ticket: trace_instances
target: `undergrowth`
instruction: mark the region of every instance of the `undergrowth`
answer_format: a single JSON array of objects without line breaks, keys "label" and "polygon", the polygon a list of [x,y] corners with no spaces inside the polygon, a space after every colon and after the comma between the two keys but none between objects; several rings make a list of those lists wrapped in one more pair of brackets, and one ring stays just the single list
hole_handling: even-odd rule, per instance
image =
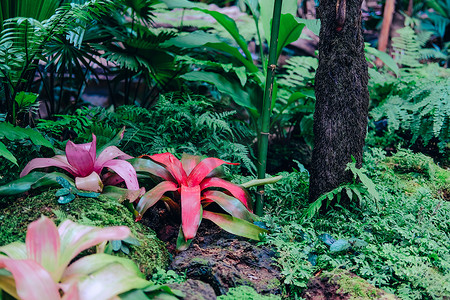
[{"label": "undergrowth", "polygon": [[294,171],[278,184],[279,192],[293,188],[303,197],[297,200],[299,204],[295,207],[286,202],[292,192],[276,194],[269,202],[287,204],[286,209],[269,209],[264,219],[272,234],[267,236],[265,243],[274,246],[278,251],[276,262],[280,267],[287,287],[286,294],[293,299],[298,298],[310,278],[319,270],[346,269],[365,279],[370,283],[403,299],[442,299],[450,296],[450,203],[443,199],[439,191],[450,187],[450,171],[439,168],[427,157],[407,151],[402,151],[387,159],[383,151],[375,150],[365,155],[365,166],[379,193],[379,209],[372,197],[364,197],[361,206],[354,205],[349,208],[336,206],[325,214],[320,214],[308,222],[300,218],[307,206],[305,190],[299,185],[291,184],[298,174]]}]

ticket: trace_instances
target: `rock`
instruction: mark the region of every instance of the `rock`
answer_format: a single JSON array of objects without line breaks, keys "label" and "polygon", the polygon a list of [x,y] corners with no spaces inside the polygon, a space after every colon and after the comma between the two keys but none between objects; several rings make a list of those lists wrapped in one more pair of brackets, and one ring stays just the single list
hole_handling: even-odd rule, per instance
[{"label": "rock", "polygon": [[231,239],[221,238],[213,242],[208,237],[204,237],[209,243],[204,243],[194,244],[187,250],[178,254],[174,259],[170,267],[172,269],[179,273],[186,273],[187,277],[201,280],[211,285],[215,291],[217,295],[225,295],[229,288],[244,285],[252,287],[260,294],[281,294],[281,276],[279,270],[272,265],[275,252],[269,248],[263,247],[259,247],[246,241]]},{"label": "rock", "polygon": [[364,300],[376,299],[391,300],[398,299],[397,297],[373,286],[360,277],[345,270],[337,270],[332,272],[323,272],[318,276],[311,278],[307,285],[307,289],[303,291],[301,297],[307,300],[351,300],[355,299]]},{"label": "rock", "polygon": [[0,246],[16,241],[24,241],[28,224],[37,219],[42,215],[52,218],[57,225],[67,218],[77,222],[81,224],[100,227],[124,225],[129,227],[134,235],[140,243],[140,246],[129,245],[130,252],[129,256],[121,252],[114,253],[116,255],[128,257],[134,261],[146,276],[150,276],[155,270],[159,268],[163,269],[167,267],[169,259],[169,255],[163,243],[157,238],[155,233],[147,227],[135,222],[132,214],[122,204],[105,198],[101,196],[98,198],[84,198],[78,197],[71,202],[63,205],[59,204],[55,195],[55,189],[32,197],[23,198],[19,198],[5,208],[0,210]]},{"label": "rock", "polygon": [[201,281],[192,279],[189,279],[185,282],[181,283],[177,283],[167,284],[170,288],[181,290],[185,295],[184,300],[216,300],[217,298],[213,288],[208,284]]}]

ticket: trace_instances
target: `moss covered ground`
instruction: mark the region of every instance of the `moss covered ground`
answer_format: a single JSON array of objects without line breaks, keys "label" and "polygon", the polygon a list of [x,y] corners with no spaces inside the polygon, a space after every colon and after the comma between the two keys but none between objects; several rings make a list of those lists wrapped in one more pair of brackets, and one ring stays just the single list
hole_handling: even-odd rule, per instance
[{"label": "moss covered ground", "polygon": [[[139,246],[129,245],[130,251],[129,256],[140,268],[143,273],[149,276],[158,269],[167,267],[169,259],[169,255],[163,243],[159,241],[154,232],[146,226],[135,222],[131,213],[121,204],[101,196],[98,198],[82,198],[78,197],[68,204],[61,205],[57,201],[54,189],[34,196],[19,198],[2,209],[0,209],[0,246],[16,241],[24,241],[28,224],[37,219],[42,215],[48,216],[54,220],[57,225],[65,219],[69,219],[85,225],[104,227],[109,226],[117,226],[121,225],[128,226],[131,230],[132,234],[136,237],[140,244]],[[120,252],[115,253],[120,256],[124,256],[127,254]]]}]

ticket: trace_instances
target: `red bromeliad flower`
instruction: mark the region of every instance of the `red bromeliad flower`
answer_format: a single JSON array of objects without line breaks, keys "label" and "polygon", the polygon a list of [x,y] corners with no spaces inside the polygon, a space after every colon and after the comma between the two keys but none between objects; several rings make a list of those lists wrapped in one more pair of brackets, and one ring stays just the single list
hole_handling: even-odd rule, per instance
[{"label": "red bromeliad flower", "polygon": [[[172,207],[181,207],[182,231],[185,241],[189,240],[195,237],[198,228],[203,217],[212,221],[224,229],[233,233],[258,240],[258,234],[265,231],[250,223],[254,216],[251,212],[251,200],[247,192],[241,187],[218,177],[216,168],[224,164],[239,165],[216,158],[202,158],[198,156],[183,154],[181,161],[169,153],[141,156],[149,159],[138,158],[131,161],[137,172],[147,172],[166,180],[161,182],[142,196],[137,206],[138,216],[137,221],[141,218],[145,211],[161,199]],[[216,203],[231,216],[202,210],[212,202]],[[172,191],[176,199],[172,199],[163,195]],[[210,188],[219,188],[224,191],[214,190]]]},{"label": "red bromeliad flower", "polygon": [[129,190],[139,190],[139,186],[135,170],[130,163],[124,160],[133,158],[120,150],[114,146],[110,146],[106,148],[97,156],[96,151],[96,136],[92,133],[93,139],[91,143],[81,144],[75,144],[71,141],[67,142],[65,151],[67,155],[57,155],[52,158],[36,158],[30,161],[21,172],[20,177],[27,175],[32,170],[37,168],[54,167],[62,168],[74,176],[77,188],[98,192],[102,190],[103,183],[100,178],[103,169],[108,168],[115,172],[115,174],[110,172],[103,175],[106,184],[116,184],[121,181],[125,181],[126,185]]}]

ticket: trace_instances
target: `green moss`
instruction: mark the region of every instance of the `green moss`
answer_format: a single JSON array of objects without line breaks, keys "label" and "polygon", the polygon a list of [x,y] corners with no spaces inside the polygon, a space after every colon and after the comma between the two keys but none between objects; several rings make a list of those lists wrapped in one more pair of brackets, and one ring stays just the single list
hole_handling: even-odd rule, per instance
[{"label": "green moss", "polygon": [[419,188],[427,188],[432,192],[434,196],[438,198],[444,194],[450,193],[450,170],[446,170],[435,164],[432,158],[420,153],[414,153],[408,150],[401,150],[394,155],[385,159],[384,162],[386,166],[393,170],[395,175],[400,180],[400,188],[403,188],[407,192],[412,193],[416,193]]},{"label": "green moss", "polygon": [[[0,211],[0,246],[19,240],[24,241],[28,224],[43,215],[50,217],[58,224],[62,221],[67,218],[77,222],[81,224],[101,227],[122,225],[127,226],[131,229],[132,234],[139,240],[140,246],[130,246],[130,253],[128,257],[137,263],[143,273],[149,276],[159,268],[166,268],[168,263],[169,258],[168,253],[163,243],[158,240],[154,232],[147,227],[139,223],[134,222],[132,214],[121,204],[105,198],[101,197],[97,199],[91,198],[77,198],[70,203],[61,206],[54,195],[54,191],[49,191],[33,197],[23,198],[18,199],[13,203]],[[122,256],[126,255],[121,252],[116,255]]]},{"label": "green moss", "polygon": [[381,299],[392,300],[396,299],[394,295],[387,293],[381,290],[376,288],[365,280],[344,270],[337,269],[330,272],[323,272],[321,275],[322,278],[329,278],[328,281],[339,286],[338,293],[343,294],[349,295],[349,300],[354,300],[358,299],[360,300]]},{"label": "green moss", "polygon": [[281,297],[276,295],[262,295],[258,294],[256,290],[255,291],[252,287],[246,286],[238,286],[240,287],[230,288],[226,295],[222,295],[217,297],[218,300],[239,300],[243,299],[250,300],[281,300]]},{"label": "green moss", "polygon": [[267,289],[274,289],[282,285],[280,281],[277,279],[275,278],[271,280],[267,283]]}]

